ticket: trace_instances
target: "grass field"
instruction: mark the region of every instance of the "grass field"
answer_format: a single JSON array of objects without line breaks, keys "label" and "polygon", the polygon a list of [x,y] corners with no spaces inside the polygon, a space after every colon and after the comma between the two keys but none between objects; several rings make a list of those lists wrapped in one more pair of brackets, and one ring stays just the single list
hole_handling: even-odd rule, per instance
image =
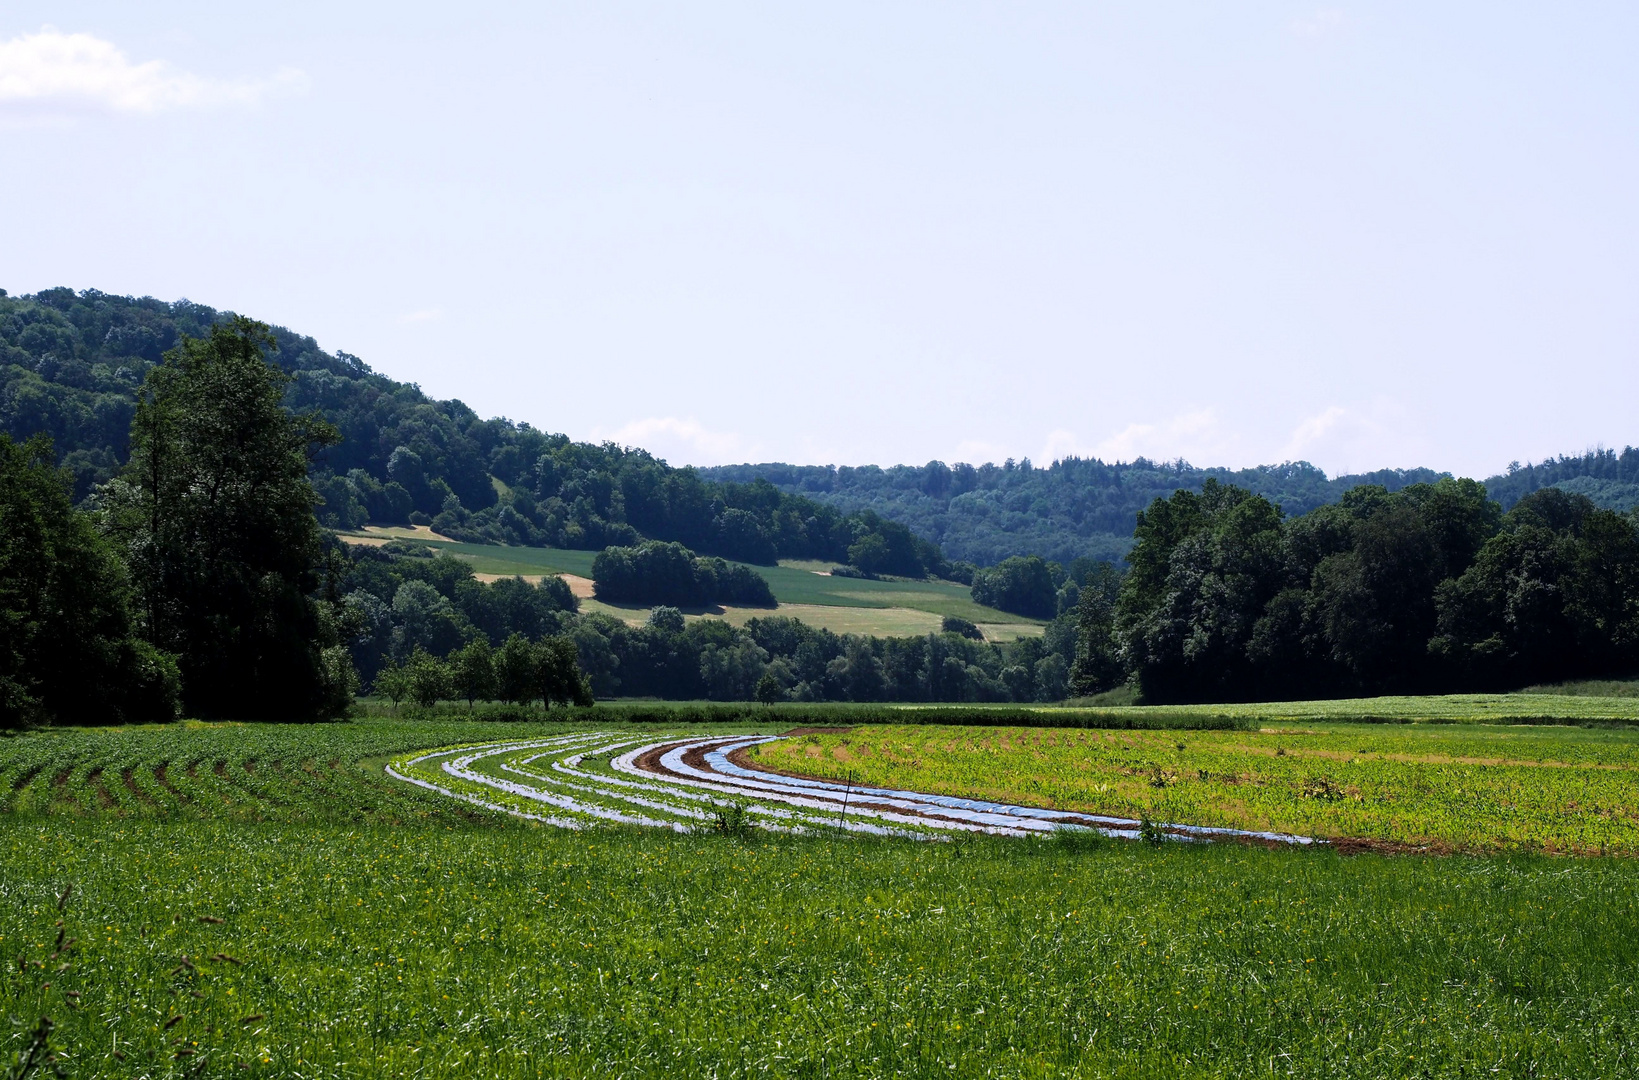
[{"label": "grass field", "polygon": [[1639,729],[1620,730],[1474,725],[1273,724],[1258,731],[1170,732],[916,726],[862,728],[851,732],[815,734],[759,747],[758,759],[776,768],[832,777],[851,775],[860,783],[1194,825],[1233,827],[1448,850],[1515,850],[1639,854]]},{"label": "grass field", "polygon": [[[24,1047],[41,1014],[57,1022],[51,1042],[71,1076],[1175,1077],[1623,1077],[1639,1073],[1634,972],[1639,960],[1639,862],[1558,857],[1414,858],[1217,846],[974,840],[948,844],[610,830],[575,833],[521,824],[389,782],[378,769],[383,758],[417,747],[547,734],[553,725],[358,722],[312,727],[228,726],[39,733],[0,742],[0,951],[12,965],[0,988],[7,1057]],[[1620,732],[1526,730],[1522,739],[1556,739],[1551,756],[1612,765],[1630,760]],[[1462,737],[1471,729],[1373,727],[1367,735]]]},{"label": "grass field", "polygon": [[[773,614],[787,615],[841,633],[919,634],[938,629],[940,619],[948,614],[979,623],[990,640],[1007,640],[1040,632],[1043,623],[973,603],[968,587],[948,582],[918,581],[875,581],[830,576],[814,572],[814,568],[830,564],[790,562],[775,567],[752,567],[767,579],[781,609],[737,609],[731,619],[738,624],[753,616]],[[589,578],[596,552],[558,549],[482,545],[437,539],[424,530],[373,527],[361,533],[343,535],[343,539],[412,539],[470,562],[476,574],[535,577],[546,574],[570,574]],[[643,621],[649,608],[592,603],[585,610],[600,610],[626,621]],[[894,613],[869,615],[828,610],[842,608]],[[854,629],[882,625],[882,630]]]}]

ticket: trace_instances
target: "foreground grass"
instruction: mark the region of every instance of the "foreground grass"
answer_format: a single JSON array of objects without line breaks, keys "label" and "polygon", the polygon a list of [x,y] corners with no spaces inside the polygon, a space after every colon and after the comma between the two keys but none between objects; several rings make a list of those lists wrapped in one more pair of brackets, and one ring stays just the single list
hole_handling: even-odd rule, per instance
[{"label": "foreground grass", "polygon": [[[0,742],[0,1034],[0,1062],[10,1063],[49,1015],[56,1063],[73,1077],[980,1076],[1616,1077],[1638,1075],[1639,861],[1525,856],[1431,859],[1218,846],[974,840],[943,844],[762,836],[746,839],[607,830],[572,833],[522,824],[388,781],[378,763],[410,749],[555,733],[563,724],[419,721],[300,726],[229,725],[39,733]],[[1629,765],[1635,752],[1622,731],[1512,728],[1517,757],[1548,751],[1568,765]],[[1348,731],[1348,738],[1489,737],[1489,729],[1374,727]],[[1243,732],[1141,733],[1190,747]],[[907,727],[893,737],[939,736],[941,728]]]},{"label": "foreground grass", "polygon": [[1186,824],[1224,826],[1470,851],[1521,850],[1639,855],[1639,729],[1472,725],[1270,723],[1261,730],[1177,732],[875,725],[841,733],[813,734],[755,748],[760,761],[777,768],[879,785]]},{"label": "foreground grass", "polygon": [[[1625,861],[1387,859],[1245,848],[985,842],[937,845],[670,836],[661,832],[576,834],[519,826],[365,826],[85,820],[56,816],[11,819],[0,827],[0,947],[23,961],[0,984],[9,1053],[43,1013],[58,1021],[54,1042],[74,1076],[1264,1076],[1627,1076],[1636,1073],[1639,866]],[[77,942],[57,959],[57,919]]]}]

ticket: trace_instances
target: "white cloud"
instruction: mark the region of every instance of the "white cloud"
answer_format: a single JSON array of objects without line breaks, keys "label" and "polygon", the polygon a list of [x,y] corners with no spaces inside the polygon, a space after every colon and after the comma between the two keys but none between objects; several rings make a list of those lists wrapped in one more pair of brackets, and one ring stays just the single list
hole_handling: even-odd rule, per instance
[{"label": "white cloud", "polygon": [[115,44],[84,33],[67,34],[47,26],[39,32],[0,42],[0,103],[102,109],[128,113],[153,113],[168,109],[252,104],[273,93],[303,91],[307,77],[296,69],[281,69],[273,78],[259,81],[220,81],[182,71],[159,59],[134,64]]},{"label": "white cloud", "polygon": [[1217,465],[1238,457],[1236,450],[1238,440],[1234,434],[1224,430],[1213,407],[1183,413],[1158,423],[1133,423],[1092,447],[1092,455],[1108,462],[1125,461],[1141,456],[1156,460],[1171,460],[1182,457],[1194,463]]},{"label": "white cloud", "polygon": [[611,433],[600,429],[594,432],[594,439],[642,448],[674,464],[713,465],[742,463],[750,459],[757,447],[747,445],[739,433],[710,431],[692,417],[650,417],[632,421]]},{"label": "white cloud", "polygon": [[441,318],[444,313],[441,307],[433,307],[433,308],[411,311],[400,316],[400,321],[406,323],[416,323],[432,321]]},{"label": "white cloud", "polygon": [[1353,407],[1331,406],[1301,421],[1292,431],[1280,454],[1287,460],[1306,460],[1335,475],[1386,467],[1406,467],[1424,464],[1432,448],[1431,440],[1401,403],[1391,398],[1383,397]]},{"label": "white cloud", "polygon": [[1288,460],[1301,459],[1318,443],[1338,428],[1349,415],[1348,411],[1338,406],[1330,406],[1321,413],[1306,419],[1292,432],[1290,439],[1282,452]]}]

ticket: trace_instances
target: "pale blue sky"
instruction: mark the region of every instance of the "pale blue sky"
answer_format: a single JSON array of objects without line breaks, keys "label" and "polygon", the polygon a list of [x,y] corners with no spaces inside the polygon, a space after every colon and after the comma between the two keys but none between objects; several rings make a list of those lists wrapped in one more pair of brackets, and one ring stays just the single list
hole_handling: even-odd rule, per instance
[{"label": "pale blue sky", "polygon": [[1139,455],[1236,466],[1304,457],[1331,471],[1424,464],[1482,477],[1517,459],[1639,441],[1639,8],[1620,4],[640,5],[12,3],[0,10],[0,286],[17,293],[58,285],[190,299],[288,325],[435,393],[551,430],[648,446],[677,464],[761,460],[845,463]]}]

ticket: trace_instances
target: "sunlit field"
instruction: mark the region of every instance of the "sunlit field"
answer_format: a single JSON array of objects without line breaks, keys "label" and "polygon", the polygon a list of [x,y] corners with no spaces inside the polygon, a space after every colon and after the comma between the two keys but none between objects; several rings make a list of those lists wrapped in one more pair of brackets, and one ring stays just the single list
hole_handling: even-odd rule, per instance
[{"label": "sunlit field", "polygon": [[1639,730],[1534,726],[1270,723],[1256,731],[1115,731],[872,726],[766,744],[753,751],[760,761],[777,768],[825,776],[852,776],[858,782],[1169,822],[1266,830],[1446,850],[1530,850],[1592,854],[1639,854]]},{"label": "sunlit field", "polygon": [[[0,823],[0,949],[13,966],[2,987],[8,1055],[24,1049],[49,1015],[49,1044],[71,1076],[1359,1076],[1633,1076],[1634,967],[1639,958],[1639,864],[1624,858],[1346,856],[1333,851],[1103,840],[1083,834],[1046,839],[965,838],[947,842],[604,827],[572,831],[534,825],[392,781],[380,763],[416,748],[551,736],[561,725],[373,722],[303,727],[238,726],[40,733],[0,742],[5,811]],[[1598,731],[1518,733],[1570,763],[1624,765],[1629,744]],[[1141,732],[1194,745],[1242,732]],[[952,739],[949,728],[893,729],[891,738]],[[1373,727],[1387,739],[1422,733]]]}]

